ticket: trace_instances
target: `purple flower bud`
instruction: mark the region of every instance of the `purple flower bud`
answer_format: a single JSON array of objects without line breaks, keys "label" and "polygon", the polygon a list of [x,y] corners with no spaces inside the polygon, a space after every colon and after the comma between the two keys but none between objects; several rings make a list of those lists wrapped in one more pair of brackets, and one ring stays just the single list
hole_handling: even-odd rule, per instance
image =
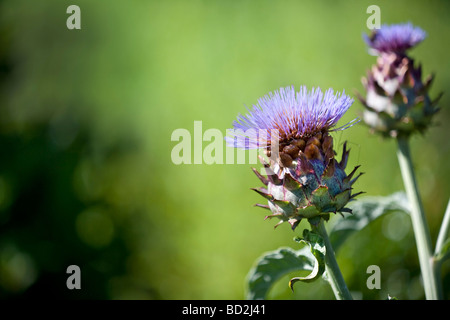
[{"label": "purple flower bud", "polygon": [[365,108],[362,117],[364,123],[370,127],[371,131],[386,137],[408,137],[416,132],[423,133],[432,123],[433,117],[439,110],[437,104],[441,95],[432,101],[428,94],[434,76],[428,77],[422,81],[422,70],[421,65],[415,65],[414,60],[404,52],[425,39],[426,34],[423,30],[409,23],[399,25],[385,26],[373,32],[371,36],[366,36],[365,39],[368,44],[378,55],[376,63],[367,73],[367,77],[362,79],[366,92],[365,96],[357,95]]}]

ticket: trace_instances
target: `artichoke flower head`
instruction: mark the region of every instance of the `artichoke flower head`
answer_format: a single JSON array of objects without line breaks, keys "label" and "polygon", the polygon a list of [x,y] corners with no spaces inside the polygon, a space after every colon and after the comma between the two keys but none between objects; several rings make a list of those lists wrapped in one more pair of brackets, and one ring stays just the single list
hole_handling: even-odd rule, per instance
[{"label": "artichoke flower head", "polygon": [[365,124],[370,127],[371,131],[386,137],[407,137],[416,132],[422,133],[430,126],[433,116],[439,110],[437,103],[442,94],[432,101],[428,94],[434,76],[428,76],[423,82],[421,66],[415,66],[412,58],[407,55],[407,51],[422,42],[426,37],[426,33],[420,28],[408,24],[384,25],[379,29],[372,31],[371,35],[364,35],[364,39],[369,47],[369,51],[377,56],[377,61],[368,72],[366,77],[362,79],[363,84],[366,91],[366,96],[357,95],[365,108],[362,117]]},{"label": "artichoke flower head", "polygon": [[267,200],[267,204],[257,204],[256,206],[268,209],[272,212],[265,217],[281,219],[276,226],[287,221],[294,230],[304,217],[310,221],[317,217],[328,220],[330,213],[352,212],[345,207],[348,202],[360,193],[352,194],[352,186],[359,176],[353,178],[358,166],[347,175],[345,171],[349,154],[345,143],[340,161],[336,160],[331,131],[345,129],[351,126],[353,121],[343,127],[333,129],[339,120],[352,104],[354,100],[344,94],[336,93],[331,88],[323,94],[320,88],[313,88],[310,92],[303,85],[297,93],[293,87],[282,88],[258,100],[258,104],[248,109],[248,115],[239,115],[233,126],[232,135],[226,138],[228,145],[243,149],[263,148],[269,160],[259,157],[265,169],[265,175],[253,168],[254,172],[265,186],[253,189]]}]

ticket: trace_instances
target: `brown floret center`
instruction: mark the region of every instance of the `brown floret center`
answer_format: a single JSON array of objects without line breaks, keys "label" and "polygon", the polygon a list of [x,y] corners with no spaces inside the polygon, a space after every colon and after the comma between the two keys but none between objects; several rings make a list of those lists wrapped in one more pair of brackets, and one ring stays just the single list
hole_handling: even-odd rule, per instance
[{"label": "brown floret center", "polygon": [[[308,160],[316,159],[327,162],[334,157],[335,154],[333,150],[333,138],[329,135],[328,131],[324,130],[313,134],[309,136],[300,137],[295,135],[290,135],[290,137],[286,137],[279,142],[278,159],[275,159],[281,167],[290,167],[294,161],[301,157],[302,153]],[[267,156],[271,157],[273,149],[269,144],[265,151]]]}]

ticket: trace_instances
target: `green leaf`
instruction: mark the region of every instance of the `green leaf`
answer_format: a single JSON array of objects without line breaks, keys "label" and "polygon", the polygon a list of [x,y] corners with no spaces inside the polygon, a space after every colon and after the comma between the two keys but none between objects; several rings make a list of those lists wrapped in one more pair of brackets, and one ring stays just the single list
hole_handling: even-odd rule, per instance
[{"label": "green leaf", "polygon": [[435,259],[439,261],[442,261],[446,259],[450,256],[450,238],[448,238],[444,243],[442,246],[441,250],[435,255]]},{"label": "green leaf", "polygon": [[325,256],[326,250],[323,238],[318,234],[312,231],[305,229],[303,232],[304,239],[299,239],[299,242],[308,244],[310,248],[311,252],[315,258],[314,267],[312,271],[308,276],[304,277],[296,277],[291,279],[289,283],[289,287],[293,290],[293,284],[298,281],[309,282],[313,281],[320,277],[324,273],[325,269]]},{"label": "green leaf", "polygon": [[353,215],[349,215],[342,219],[337,220],[330,232],[330,240],[335,251],[340,247],[340,246],[353,232],[361,230],[371,222],[385,214],[390,212],[399,211],[404,212],[409,214],[410,210],[410,206],[405,193],[403,192],[398,192],[388,196],[366,197],[357,200],[348,206],[353,211]]},{"label": "green leaf", "polygon": [[314,269],[315,259],[307,246],[297,251],[287,247],[284,247],[277,250],[266,253],[256,261],[256,263],[250,271],[247,277],[248,286],[247,299],[265,299],[268,292],[272,285],[283,276],[293,271],[306,270],[310,271]]}]

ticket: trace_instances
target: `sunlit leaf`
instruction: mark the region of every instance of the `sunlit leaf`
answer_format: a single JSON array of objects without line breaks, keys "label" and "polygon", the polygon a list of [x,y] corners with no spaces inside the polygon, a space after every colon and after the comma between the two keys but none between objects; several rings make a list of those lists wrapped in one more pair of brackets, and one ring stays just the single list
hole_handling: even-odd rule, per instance
[{"label": "sunlit leaf", "polygon": [[339,219],[330,231],[330,240],[333,246],[336,251],[351,234],[364,228],[371,222],[387,213],[398,211],[406,213],[410,213],[410,206],[406,194],[403,192],[398,192],[388,196],[367,197],[361,198],[350,204],[348,207],[352,210],[353,214],[349,215],[342,219]]},{"label": "sunlit leaf", "polygon": [[316,233],[305,229],[303,233],[304,238],[299,240],[300,243],[305,243],[309,245],[311,252],[315,258],[314,267],[312,271],[308,276],[304,277],[296,277],[291,279],[289,283],[289,287],[293,290],[293,284],[298,281],[309,282],[313,281],[320,277],[324,273],[325,269],[325,256],[326,250],[323,238]]},{"label": "sunlit leaf", "polygon": [[284,247],[264,254],[259,258],[254,266],[250,271],[248,275],[248,284],[247,299],[265,299],[268,292],[274,283],[283,276],[293,271],[307,270],[311,272],[314,268],[315,263],[315,259],[308,246],[296,251],[288,247]]}]

